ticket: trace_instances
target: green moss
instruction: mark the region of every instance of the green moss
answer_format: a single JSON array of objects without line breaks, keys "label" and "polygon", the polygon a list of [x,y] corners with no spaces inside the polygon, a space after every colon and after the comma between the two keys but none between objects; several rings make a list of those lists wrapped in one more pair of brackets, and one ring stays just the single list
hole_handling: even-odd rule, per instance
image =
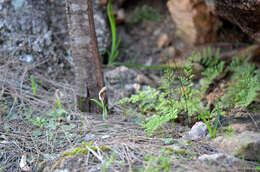
[{"label": "green moss", "polygon": [[[88,154],[89,150],[88,149],[89,146],[93,151],[97,151],[98,148],[96,146],[92,146],[93,144],[93,142],[91,141],[88,143],[82,142],[82,145],[85,147],[79,147],[75,148],[72,152],[67,152],[62,155],[63,157],[68,156],[72,156],[78,154]],[[101,151],[106,152],[110,151],[111,150],[110,148],[105,146],[101,146],[100,149]]]},{"label": "green moss", "polygon": [[165,150],[168,152],[173,153],[174,151],[174,149],[170,147],[166,147]]},{"label": "green moss", "polygon": [[63,157],[68,156],[72,156],[78,154],[88,154],[88,149],[87,148],[83,148],[79,147],[75,149],[71,152],[67,152],[62,155]]},{"label": "green moss", "polygon": [[101,149],[103,152],[107,152],[112,150],[110,148],[105,146],[101,146],[100,150]]}]

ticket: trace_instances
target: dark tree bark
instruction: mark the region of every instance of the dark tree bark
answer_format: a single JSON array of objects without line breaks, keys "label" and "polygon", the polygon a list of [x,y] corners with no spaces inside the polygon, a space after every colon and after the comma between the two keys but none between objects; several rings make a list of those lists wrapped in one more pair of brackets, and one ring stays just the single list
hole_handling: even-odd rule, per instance
[{"label": "dark tree bark", "polygon": [[226,19],[240,27],[244,32],[248,34],[254,39],[260,42],[260,0],[204,0],[212,12],[222,17],[226,18]]},{"label": "dark tree bark", "polygon": [[[100,90],[104,87],[104,83],[102,71],[101,67],[100,56],[98,51],[96,33],[95,35],[95,30],[93,12],[92,0],[66,0],[66,10],[71,46],[72,55],[75,63],[75,78],[77,90],[76,89],[77,97],[77,103],[80,110],[84,112],[99,112],[100,108],[96,103],[90,100],[94,98],[98,99],[98,95]],[[104,96],[104,100],[106,103],[106,96]]]}]

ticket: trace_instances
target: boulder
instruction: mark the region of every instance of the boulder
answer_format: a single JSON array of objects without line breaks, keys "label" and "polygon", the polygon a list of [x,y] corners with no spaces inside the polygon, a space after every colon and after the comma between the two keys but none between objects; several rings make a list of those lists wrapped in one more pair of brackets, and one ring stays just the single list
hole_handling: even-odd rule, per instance
[{"label": "boulder", "polygon": [[217,153],[213,154],[204,154],[198,157],[198,161],[202,162],[209,163],[219,166],[219,165],[236,166],[240,164],[241,162],[241,160],[232,156],[222,153]]},{"label": "boulder", "polygon": [[248,160],[256,161],[260,161],[260,133],[250,131],[246,131],[242,133],[237,135],[229,136],[220,136],[214,139],[213,141],[215,145],[227,153],[234,155],[234,156],[242,158]]},{"label": "boulder", "polygon": [[203,0],[169,0],[167,4],[167,5],[172,17],[172,19],[176,25],[176,34],[180,37],[187,43],[193,45],[201,44],[210,42],[214,42],[216,39],[216,33],[218,26],[220,23],[218,19],[218,18],[211,14],[210,10],[207,7]]}]

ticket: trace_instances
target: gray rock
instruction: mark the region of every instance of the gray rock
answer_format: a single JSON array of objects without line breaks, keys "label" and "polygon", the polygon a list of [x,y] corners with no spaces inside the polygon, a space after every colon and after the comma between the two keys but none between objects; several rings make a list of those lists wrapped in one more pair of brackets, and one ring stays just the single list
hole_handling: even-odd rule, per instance
[{"label": "gray rock", "polygon": [[253,132],[249,131],[246,131],[242,133],[237,135],[229,136],[221,136],[214,139],[213,141],[215,145],[224,151],[237,157],[240,157],[247,160],[260,161],[260,133]]},{"label": "gray rock", "polygon": [[[46,47],[45,42],[44,36],[48,31],[48,24],[46,18],[48,14],[47,10],[44,9],[47,8],[46,4],[42,1],[36,1],[31,4],[28,0],[24,0],[23,3],[16,6],[14,5],[15,1],[12,1],[12,3],[6,1],[0,2],[3,7],[0,12],[5,15],[0,16],[1,29],[0,32],[0,38],[2,46],[1,51],[10,51],[7,53],[13,54],[14,51],[16,55],[33,54],[33,47],[35,44],[39,44],[38,47],[40,47],[38,51],[43,51],[43,47],[48,48],[50,47]],[[42,39],[41,44],[38,40]]]},{"label": "gray rock", "polygon": [[88,142],[92,140],[97,136],[93,134],[87,134],[81,139],[80,144],[82,141],[87,142]]},{"label": "gray rock", "polygon": [[135,71],[126,67],[122,66],[120,67],[118,67],[113,70],[105,72],[104,71],[104,75],[105,85],[107,86],[107,90],[108,102],[110,108],[115,102],[116,102],[120,100],[121,98],[128,97],[133,94],[134,94],[139,90],[141,86],[137,77],[138,75],[139,74]]},{"label": "gray rock", "polygon": [[[9,54],[13,57],[22,57],[26,54],[31,54],[36,58],[35,60],[42,58],[45,59],[49,59],[54,62],[59,63],[59,59],[68,57],[68,62],[70,57],[69,58],[68,48],[63,43],[69,40],[69,37],[67,27],[67,21],[65,9],[65,0],[51,0],[53,1],[45,0],[15,0],[11,1],[7,0],[0,0],[0,50],[1,54]],[[98,43],[99,47],[107,48],[109,41],[109,29],[105,17],[105,12],[99,6],[100,0],[94,0],[94,16]]]},{"label": "gray rock", "polygon": [[199,140],[204,138],[207,137],[208,133],[208,129],[205,123],[201,122],[196,122],[189,132],[184,135],[183,138],[183,139],[192,140]]},{"label": "gray rock", "polygon": [[28,54],[24,54],[21,58],[20,56],[20,61],[28,63],[32,63],[34,61],[34,57],[32,55]]},{"label": "gray rock", "polygon": [[198,157],[198,161],[204,162],[206,163],[210,163],[216,165],[223,165],[232,166],[237,165],[241,163],[241,160],[232,156],[222,153],[216,153],[214,154],[210,154],[212,155],[205,154]]}]

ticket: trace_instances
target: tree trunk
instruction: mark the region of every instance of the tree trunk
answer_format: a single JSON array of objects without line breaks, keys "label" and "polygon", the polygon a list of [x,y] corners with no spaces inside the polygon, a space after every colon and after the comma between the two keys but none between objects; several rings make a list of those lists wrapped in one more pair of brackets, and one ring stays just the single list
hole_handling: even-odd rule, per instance
[{"label": "tree trunk", "polygon": [[[77,99],[77,103],[80,110],[84,112],[92,112],[96,113],[99,112],[100,107],[94,102],[89,99],[98,99],[99,92],[104,86],[103,74],[102,73],[100,58],[97,45],[97,40],[95,30],[93,12],[92,0],[66,0],[66,12],[67,16],[70,39],[71,43],[70,42],[72,54],[75,64],[75,75]],[[105,103],[106,101],[106,96],[103,96]]]}]

